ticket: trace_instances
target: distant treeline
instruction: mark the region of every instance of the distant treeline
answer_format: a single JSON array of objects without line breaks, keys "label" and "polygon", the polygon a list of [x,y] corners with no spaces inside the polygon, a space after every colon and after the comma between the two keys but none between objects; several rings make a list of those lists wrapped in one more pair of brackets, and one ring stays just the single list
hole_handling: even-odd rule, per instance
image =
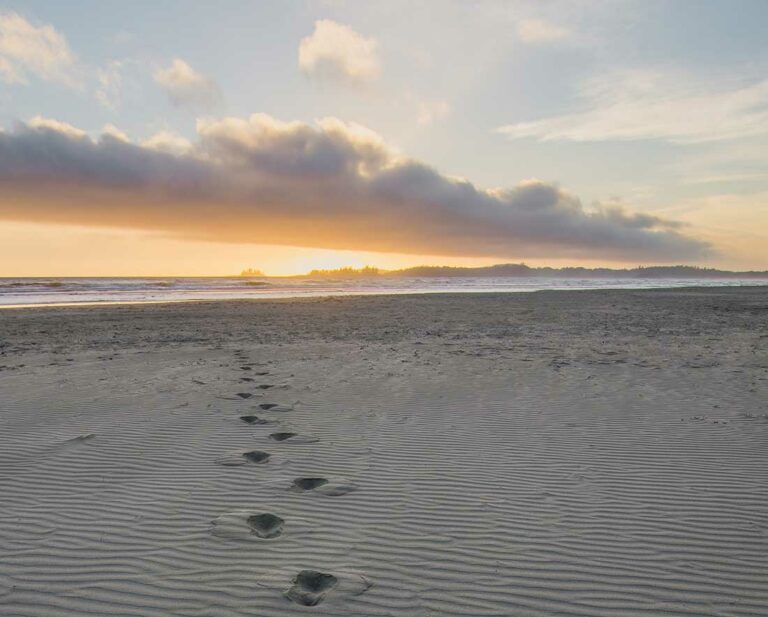
[{"label": "distant treeline", "polygon": [[247,277],[263,277],[266,275],[260,270],[252,268],[247,269],[242,271],[240,276]]},{"label": "distant treeline", "polygon": [[534,278],[614,278],[637,279],[662,279],[669,278],[688,279],[747,278],[768,279],[768,271],[730,271],[684,265],[641,267],[626,269],[569,267],[560,268],[542,267],[530,267],[524,264],[498,264],[492,266],[474,267],[421,266],[392,271],[383,271],[373,267],[366,267],[361,269],[343,268],[332,270],[314,270],[305,276],[316,278],[384,277],[503,277]]},{"label": "distant treeline", "polygon": [[375,267],[367,266],[361,269],[356,269],[349,267],[329,270],[321,269],[312,270],[307,276],[312,277],[351,278],[349,277],[368,277],[377,276],[381,274],[388,274]]}]

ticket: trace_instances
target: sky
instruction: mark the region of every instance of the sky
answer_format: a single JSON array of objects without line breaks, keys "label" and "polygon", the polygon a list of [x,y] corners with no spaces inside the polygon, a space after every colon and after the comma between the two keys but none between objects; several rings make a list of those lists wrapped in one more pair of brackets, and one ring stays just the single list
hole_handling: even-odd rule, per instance
[{"label": "sky", "polygon": [[768,269],[768,3],[763,0],[447,1],[402,2],[310,1],[153,2],[0,0],[0,276],[227,275],[250,267],[281,276],[317,268],[372,265],[388,269],[424,264],[473,265],[523,261],[532,265],[628,266],[683,263],[732,269]]}]

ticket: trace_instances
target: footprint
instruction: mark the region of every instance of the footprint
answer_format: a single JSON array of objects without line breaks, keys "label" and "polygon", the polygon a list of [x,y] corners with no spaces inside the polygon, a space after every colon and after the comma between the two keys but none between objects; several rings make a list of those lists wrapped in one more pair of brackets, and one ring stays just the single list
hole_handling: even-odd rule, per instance
[{"label": "footprint", "polygon": [[281,535],[283,531],[284,520],[276,515],[269,513],[264,513],[250,516],[245,520],[252,532],[260,538],[269,539],[275,538]]},{"label": "footprint", "polygon": [[345,484],[335,483],[321,487],[315,491],[324,495],[333,497],[345,495],[356,490],[357,486],[350,484]]},{"label": "footprint", "polygon": [[243,453],[242,457],[246,459],[247,461],[258,464],[266,463],[269,459],[271,455],[269,453],[255,450]]},{"label": "footprint", "polygon": [[274,385],[272,384],[263,384],[256,386],[256,387],[263,390],[269,389],[274,387]]},{"label": "footprint", "polygon": [[250,393],[240,392],[242,393],[238,393],[235,395],[243,399],[248,399],[252,397],[253,395],[254,394]]},{"label": "footprint", "polygon": [[96,433],[87,433],[89,434],[84,434],[68,439],[63,442],[64,445],[71,444],[76,444],[88,441],[96,437]]},{"label": "footprint", "polygon": [[[296,569],[284,568],[270,571],[255,582],[262,587],[281,591],[284,596],[292,601],[305,606],[314,606],[326,599],[329,593],[333,596],[334,602],[347,598],[359,596],[365,593],[373,586],[373,582],[356,570],[343,564],[335,564],[332,573],[308,569],[299,571],[296,575]],[[302,534],[301,530],[294,531],[294,520],[291,519],[291,534]],[[307,521],[308,529],[313,526]]]},{"label": "footprint", "polygon": [[293,407],[289,405],[282,405],[275,403],[262,403],[257,406],[261,409],[265,411],[284,412],[293,411]]},{"label": "footprint", "polygon": [[330,479],[319,477],[304,477],[294,479],[288,490],[294,492],[318,494],[330,497],[343,496],[356,490],[357,486],[341,478]]},{"label": "footprint", "polygon": [[271,441],[284,442],[294,444],[306,444],[315,443],[319,441],[317,437],[289,432],[281,432],[283,431],[273,433],[268,436]]},{"label": "footprint", "polygon": [[57,444],[53,445],[53,450],[65,450],[76,446],[83,443],[86,443],[92,440],[96,437],[96,433],[89,433],[76,436],[65,440]]},{"label": "footprint", "polygon": [[[282,535],[285,530],[285,521],[275,514],[262,512],[258,510],[239,509],[223,513],[211,521],[211,533],[215,536],[229,540],[234,540],[246,542],[261,542],[265,540],[272,540]],[[299,538],[306,536],[311,528],[309,522],[300,518],[291,518],[291,533]],[[284,574],[282,578],[282,590],[288,575]]]},{"label": "footprint", "polygon": [[255,450],[247,452],[239,451],[234,451],[228,452],[218,457],[215,461],[217,464],[225,466],[241,466],[249,464],[262,464],[268,462],[270,455],[269,453]]},{"label": "footprint", "polygon": [[338,580],[334,575],[313,570],[301,570],[293,580],[292,586],[284,592],[285,597],[296,603],[306,606],[315,606],[324,600],[325,596],[338,584]]},{"label": "footprint", "polygon": [[240,416],[240,420],[248,424],[253,425],[259,425],[274,424],[275,421],[264,419],[259,417],[255,415],[244,415]]},{"label": "footprint", "polygon": [[328,484],[328,480],[320,477],[309,477],[305,478],[298,478],[293,481],[293,489],[299,491],[310,491],[322,486]]},{"label": "footprint", "polygon": [[298,433],[288,432],[276,432],[269,435],[269,438],[275,441],[285,441],[298,436]]}]

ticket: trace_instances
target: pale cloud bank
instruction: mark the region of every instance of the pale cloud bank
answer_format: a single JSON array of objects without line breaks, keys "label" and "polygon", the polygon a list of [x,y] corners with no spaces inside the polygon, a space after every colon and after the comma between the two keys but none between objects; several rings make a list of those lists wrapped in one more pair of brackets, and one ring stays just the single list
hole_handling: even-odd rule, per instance
[{"label": "pale cloud bank", "polygon": [[154,73],[154,79],[165,91],[171,103],[177,107],[187,106],[198,110],[209,110],[215,107],[221,100],[221,92],[214,80],[198,72],[182,59],[175,58],[168,67],[157,69]]},{"label": "pale cloud bank", "polygon": [[349,27],[331,20],[325,19],[315,22],[315,28],[312,34],[302,39],[300,43],[298,58],[299,68],[308,76],[359,85],[372,81],[379,75],[380,67],[376,41],[372,38],[366,38]]},{"label": "pale cloud bank", "polygon": [[35,25],[16,13],[0,13],[0,80],[10,84],[27,84],[31,76],[42,80],[57,82],[72,86],[77,84],[73,74],[75,63],[75,57],[64,36],[57,31],[50,25]]},{"label": "pale cloud bank", "polygon": [[574,141],[596,141],[658,139],[679,143],[694,143],[742,138],[768,134],[768,79],[741,85],[727,79],[707,80],[660,70],[631,70],[605,75],[588,81],[582,86],[579,96],[585,110],[527,122],[521,122],[500,127],[498,131],[510,138],[535,138],[541,141],[569,140]]},{"label": "pale cloud bank", "polygon": [[145,229],[189,239],[452,256],[520,257],[539,256],[663,261],[699,259],[707,254],[708,245],[682,234],[678,224],[645,214],[633,214],[616,205],[587,209],[574,196],[553,185],[533,180],[508,189],[484,190],[465,180],[446,177],[422,162],[401,156],[369,129],[328,117],[313,124],[279,121],[262,113],[250,117],[199,121],[197,141],[190,143],[159,138],[155,143],[135,144],[112,127],[96,141],[72,126],[41,118],[0,133],[0,219]]}]

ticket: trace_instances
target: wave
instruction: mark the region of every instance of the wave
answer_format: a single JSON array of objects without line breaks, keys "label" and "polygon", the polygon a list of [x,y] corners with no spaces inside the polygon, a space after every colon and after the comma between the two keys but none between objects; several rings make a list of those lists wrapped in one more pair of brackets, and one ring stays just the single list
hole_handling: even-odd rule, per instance
[{"label": "wave", "polygon": [[111,303],[169,302],[213,300],[225,300],[382,294],[465,293],[507,293],[549,290],[614,289],[633,289],[759,285],[765,283],[754,279],[705,280],[697,279],[566,279],[519,277],[407,277],[327,279],[292,278],[263,280],[243,280],[237,277],[205,278],[113,278],[49,279],[0,279],[0,306]]},{"label": "wave", "polygon": [[243,283],[245,286],[254,287],[270,287],[274,286],[271,283],[263,281],[246,281]]}]

